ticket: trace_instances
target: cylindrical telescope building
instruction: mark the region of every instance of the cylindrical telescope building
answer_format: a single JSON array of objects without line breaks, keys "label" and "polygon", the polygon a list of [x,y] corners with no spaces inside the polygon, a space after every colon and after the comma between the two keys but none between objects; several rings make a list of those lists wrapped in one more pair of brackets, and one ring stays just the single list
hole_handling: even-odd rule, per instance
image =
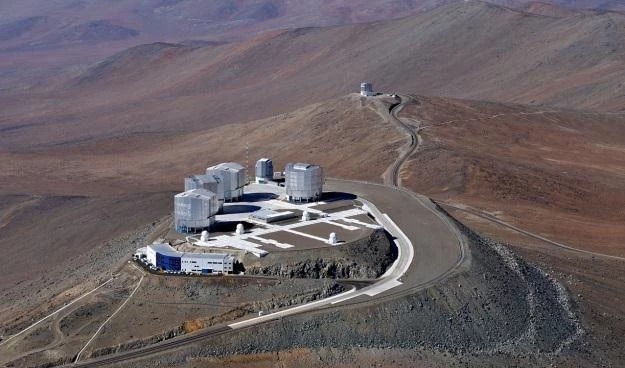
[{"label": "cylindrical telescope building", "polygon": [[224,200],[227,202],[237,201],[243,198],[244,191],[244,187],[246,184],[247,175],[246,168],[238,163],[228,162],[229,163],[224,163],[211,167],[207,168],[206,175],[214,175],[218,177],[222,180],[224,189]]},{"label": "cylindrical telescope building", "polygon": [[187,233],[197,233],[210,228],[215,220],[215,216],[219,211],[219,201],[214,193],[201,189],[195,189],[175,195],[174,199],[175,225],[176,231]]},{"label": "cylindrical telescope building", "polygon": [[221,178],[215,175],[196,175],[189,177],[185,178],[185,191],[188,191],[196,189],[203,189],[216,194],[219,205],[220,211],[223,207],[223,204],[225,199],[225,195],[224,184]]},{"label": "cylindrical telescope building", "polygon": [[256,172],[256,183],[266,183],[272,180],[274,174],[273,167],[273,163],[271,159],[266,158],[262,158],[256,162],[255,170]]},{"label": "cylindrical telescope building", "polygon": [[361,95],[367,97],[376,95],[373,89],[372,84],[367,82],[362,82],[361,85]]},{"label": "cylindrical telescope building", "polygon": [[292,202],[308,202],[320,200],[323,190],[323,172],[321,166],[304,163],[288,163],[285,168],[285,188],[287,199]]}]

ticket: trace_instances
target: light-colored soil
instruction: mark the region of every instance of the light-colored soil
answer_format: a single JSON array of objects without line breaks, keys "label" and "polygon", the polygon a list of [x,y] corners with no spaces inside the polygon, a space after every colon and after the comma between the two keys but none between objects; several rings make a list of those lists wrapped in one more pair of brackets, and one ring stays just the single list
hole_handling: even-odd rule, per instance
[{"label": "light-colored soil", "polygon": [[[279,165],[293,157],[310,158],[329,169],[329,175],[375,180],[392,161],[405,137],[376,113],[388,108],[388,101],[381,99],[365,100],[353,95],[324,104],[312,105],[293,114],[181,136],[155,135],[153,141],[129,137],[64,146],[38,153],[2,153],[0,180],[5,197],[0,203],[0,241],[16,261],[5,270],[4,303],[0,309],[1,319],[12,323],[5,327],[13,332],[91,287],[137,246],[132,237],[110,245],[107,240],[160,219],[171,213],[171,194],[152,191],[181,190],[181,177],[202,170],[205,164],[196,159],[210,151],[214,160],[244,159],[244,149],[238,144],[241,136],[250,136],[250,156],[274,154]],[[622,195],[625,148],[622,115],[549,110],[512,105],[416,97],[417,103],[399,116],[422,122],[424,143],[403,169],[403,183],[436,199],[479,208],[516,225],[575,246],[618,255],[622,253],[624,199]],[[607,262],[573,261],[531,244],[518,250],[535,262],[557,269],[563,282],[572,274],[579,285],[568,285],[577,297],[596,357],[617,365],[623,357],[615,343],[623,330],[622,322],[620,268]],[[91,331],[93,327],[68,320],[65,330]],[[55,249],[47,263],[37,262],[38,256],[46,249]],[[466,222],[479,228],[483,221],[469,218]],[[23,180],[39,172],[44,180]],[[134,315],[149,319],[152,314],[133,311]],[[99,347],[119,343],[114,338]],[[190,317],[181,311],[179,322]],[[89,280],[73,289],[77,280]],[[73,345],[67,351],[75,351],[81,346]],[[167,233],[167,227],[159,227],[160,233]],[[140,236],[142,245],[149,238]],[[33,193],[21,198],[18,193]],[[428,260],[419,260],[426,268]],[[603,290],[611,299],[605,301]],[[146,183],[145,178],[158,178]]]},{"label": "light-colored soil", "polygon": [[[0,146],[14,152],[26,149],[38,151],[108,138],[111,145],[129,152],[135,147],[127,142],[128,137],[153,145],[157,151],[168,145],[162,141],[163,134],[169,137],[226,125],[286,114],[304,106],[356,92],[361,81],[369,79],[382,92],[415,92],[430,95],[554,105],[570,108],[587,108],[608,111],[622,110],[625,48],[617,41],[624,38],[625,15],[618,13],[591,14],[563,19],[535,15],[478,1],[453,2],[430,12],[387,22],[336,27],[293,29],[272,32],[241,42],[197,48],[163,44],[143,46],[112,57],[82,73],[71,73],[72,79],[31,89],[16,89],[0,94],[0,129],[7,133],[0,136]],[[332,142],[340,145],[351,130],[333,130],[337,121],[329,115],[318,115],[318,119],[325,120],[334,136]],[[56,164],[47,167],[82,166],[76,161],[57,157],[47,157]],[[320,138],[299,151],[305,155],[322,148],[327,142]],[[271,136],[276,141],[288,141],[299,129]],[[204,141],[213,155],[217,148]],[[231,131],[233,137],[239,138],[247,135]],[[159,166],[155,156],[150,165]],[[243,150],[246,142],[237,142]],[[341,155],[353,159],[357,155]]]},{"label": "light-colored soil", "polygon": [[[395,151],[404,141],[403,135],[390,124],[380,121],[377,111],[386,109],[393,99],[385,98],[365,99],[354,94],[304,107],[290,113],[252,122],[199,131],[192,134],[170,135],[154,135],[147,139],[130,135],[123,138],[104,139],[82,144],[56,147],[39,153],[0,153],[0,189],[6,193],[76,194],[93,195],[128,193],[142,193],[167,190],[174,191],[183,190],[183,177],[203,172],[210,163],[236,161],[246,164],[246,143],[250,158],[271,157],[277,170],[290,162],[310,162],[323,164],[326,176],[338,176],[369,180],[379,180],[379,175],[394,159]],[[43,176],[44,180],[27,180],[31,176]],[[209,155],[210,162],[200,158]],[[50,167],[61,167],[50,171]],[[370,168],[363,171],[361,167]]]},{"label": "light-colored soil", "polygon": [[[85,197],[79,196],[48,196],[25,200],[8,209],[0,221],[5,225],[0,227],[0,244],[4,255],[13,261],[4,263],[0,270],[0,291],[14,290],[22,296],[44,293],[52,289],[51,285],[61,281],[52,276],[58,274],[52,270],[69,273],[78,266],[75,262],[78,256],[86,254],[95,249],[106,249],[106,241],[158,220],[171,210],[171,193],[147,193],[134,195]],[[94,268],[94,272],[110,271],[111,264],[89,264],[93,259],[84,261],[86,265]],[[32,282],[38,279],[46,279],[48,285],[36,287]],[[0,305],[13,303],[14,299],[7,297],[0,300]]]},{"label": "light-colored soil", "polygon": [[[14,366],[27,366],[50,362],[62,361],[68,362],[77,354],[105,320],[119,307],[128,296],[132,287],[137,283],[139,273],[137,269],[127,265],[120,270],[115,279],[93,293],[52,315],[40,324],[8,341],[0,347],[0,364],[6,364],[11,361]],[[55,352],[52,357],[43,353],[49,351]],[[55,310],[63,307],[56,305]]]},{"label": "light-colored soil", "polygon": [[313,298],[334,282],[329,280],[250,278],[232,276],[216,277],[171,277],[150,275],[132,299],[93,343],[89,350],[91,352],[120,345],[137,346],[152,341],[154,336],[171,336],[191,332],[204,327],[226,322],[248,315],[256,314],[262,310],[266,312],[285,306],[298,304],[306,298]]}]

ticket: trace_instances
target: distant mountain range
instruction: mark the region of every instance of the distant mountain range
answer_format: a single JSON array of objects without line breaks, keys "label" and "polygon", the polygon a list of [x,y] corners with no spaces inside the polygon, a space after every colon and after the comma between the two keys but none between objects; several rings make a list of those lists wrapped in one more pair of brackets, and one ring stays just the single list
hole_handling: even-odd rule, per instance
[{"label": "distant mountain range", "polygon": [[[0,60],[0,89],[4,80],[16,80],[30,75],[31,79],[41,78],[47,68],[87,63],[135,45],[154,42],[178,42],[182,40],[200,40],[218,42],[246,39],[256,34],[270,30],[341,25],[399,18],[459,1],[477,1],[473,0],[218,0],[211,1],[191,0],[117,0],[113,2],[96,0],[4,0],[0,5],[0,54],[8,54]],[[539,1],[517,0],[488,0],[493,3],[543,15],[561,17],[579,13],[579,9],[625,10],[625,2],[618,0],[547,0]]]},{"label": "distant mountain range", "polygon": [[279,115],[309,104],[333,99],[358,90],[360,81],[369,80],[379,91],[410,93],[604,111],[622,111],[625,101],[625,15],[620,13],[588,14],[559,18],[537,15],[481,2],[460,2],[399,19],[362,24],[268,32],[246,41],[221,44],[173,43],[155,43],[137,46],[35,88],[6,90],[0,94],[0,146],[25,148],[131,134],[187,132]]}]

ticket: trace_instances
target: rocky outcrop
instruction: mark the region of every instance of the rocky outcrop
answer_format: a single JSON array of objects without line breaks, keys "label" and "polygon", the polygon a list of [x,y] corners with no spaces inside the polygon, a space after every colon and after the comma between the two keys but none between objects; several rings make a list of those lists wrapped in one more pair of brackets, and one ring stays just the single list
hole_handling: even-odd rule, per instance
[{"label": "rocky outcrop", "polygon": [[469,242],[471,260],[464,271],[447,279],[432,287],[412,292],[381,304],[367,302],[329,312],[286,318],[278,322],[250,328],[243,333],[235,332],[216,339],[207,344],[185,350],[184,355],[170,356],[160,364],[173,364],[191,356],[213,356],[281,351],[300,347],[348,349],[355,347],[386,349],[424,349],[460,357],[493,356],[527,358],[536,362],[547,361],[552,357],[578,347],[583,331],[575,310],[564,288],[545,272],[512,253],[507,246],[482,236],[459,224]]},{"label": "rocky outcrop", "polygon": [[277,261],[261,266],[247,267],[245,272],[249,275],[273,276],[289,278],[319,278],[342,279],[375,279],[382,275],[397,257],[397,248],[383,230],[378,230],[367,238],[352,243],[330,248],[301,251],[298,252],[298,261],[284,262]]}]

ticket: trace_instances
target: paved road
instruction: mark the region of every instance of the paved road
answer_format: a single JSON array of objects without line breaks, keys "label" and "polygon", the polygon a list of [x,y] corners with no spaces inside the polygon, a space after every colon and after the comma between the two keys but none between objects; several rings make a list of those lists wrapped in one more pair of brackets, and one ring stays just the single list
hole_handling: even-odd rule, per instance
[{"label": "paved road", "polygon": [[414,257],[405,273],[399,280],[402,284],[377,296],[376,301],[381,301],[382,297],[395,297],[411,293],[429,286],[451,274],[467,259],[469,254],[464,237],[450,220],[437,210],[435,204],[425,197],[400,188],[396,188],[378,184],[333,179],[326,182],[329,190],[348,192],[353,193],[366,200],[374,203],[379,211],[387,214],[409,239],[414,249]]},{"label": "paved road", "polygon": [[186,335],[144,348],[75,364],[76,367],[101,366],[150,356],[194,343],[205,339],[279,319],[308,312],[340,308],[350,308],[360,305],[377,304],[389,299],[400,297],[430,286],[454,272],[466,257],[467,253],[461,236],[455,227],[436,211],[434,205],[428,199],[399,188],[378,184],[339,180],[327,180],[328,190],[351,192],[361,197],[374,215],[397,240],[400,256],[390,271],[374,284],[358,289],[354,288],[346,292],[332,297],[263,316],[235,322],[227,326],[221,325],[197,333]]},{"label": "paved road", "polygon": [[468,257],[468,253],[465,240],[453,223],[438,211],[433,203],[427,198],[398,187],[399,181],[399,174],[406,161],[418,148],[420,140],[417,129],[401,121],[397,116],[403,105],[401,97],[400,102],[389,110],[389,119],[405,129],[410,137],[410,144],[402,150],[398,158],[385,174],[385,180],[389,185],[334,179],[327,180],[325,190],[352,193],[358,195],[372,215],[394,237],[398,250],[398,259],[384,275],[373,284],[359,289],[355,287],[346,292],[321,300],[258,317],[250,318],[235,322],[227,326],[217,326],[197,333],[186,335],[144,348],[79,363],[74,366],[102,366],[149,356],[191,344],[204,339],[269,322],[290,316],[316,311],[340,308],[352,308],[356,306],[375,304],[410,294],[439,282],[459,268]]},{"label": "paved road", "polygon": [[386,119],[391,123],[396,125],[407,133],[409,140],[408,144],[404,147],[402,147],[396,160],[385,172],[383,176],[384,183],[390,186],[397,187],[401,185],[401,169],[410,156],[412,156],[418,149],[422,141],[418,133],[419,128],[416,128],[402,121],[398,115],[404,107],[406,103],[410,101],[410,98],[402,95],[397,97],[398,101],[396,104],[392,105],[389,111],[386,115]]}]

